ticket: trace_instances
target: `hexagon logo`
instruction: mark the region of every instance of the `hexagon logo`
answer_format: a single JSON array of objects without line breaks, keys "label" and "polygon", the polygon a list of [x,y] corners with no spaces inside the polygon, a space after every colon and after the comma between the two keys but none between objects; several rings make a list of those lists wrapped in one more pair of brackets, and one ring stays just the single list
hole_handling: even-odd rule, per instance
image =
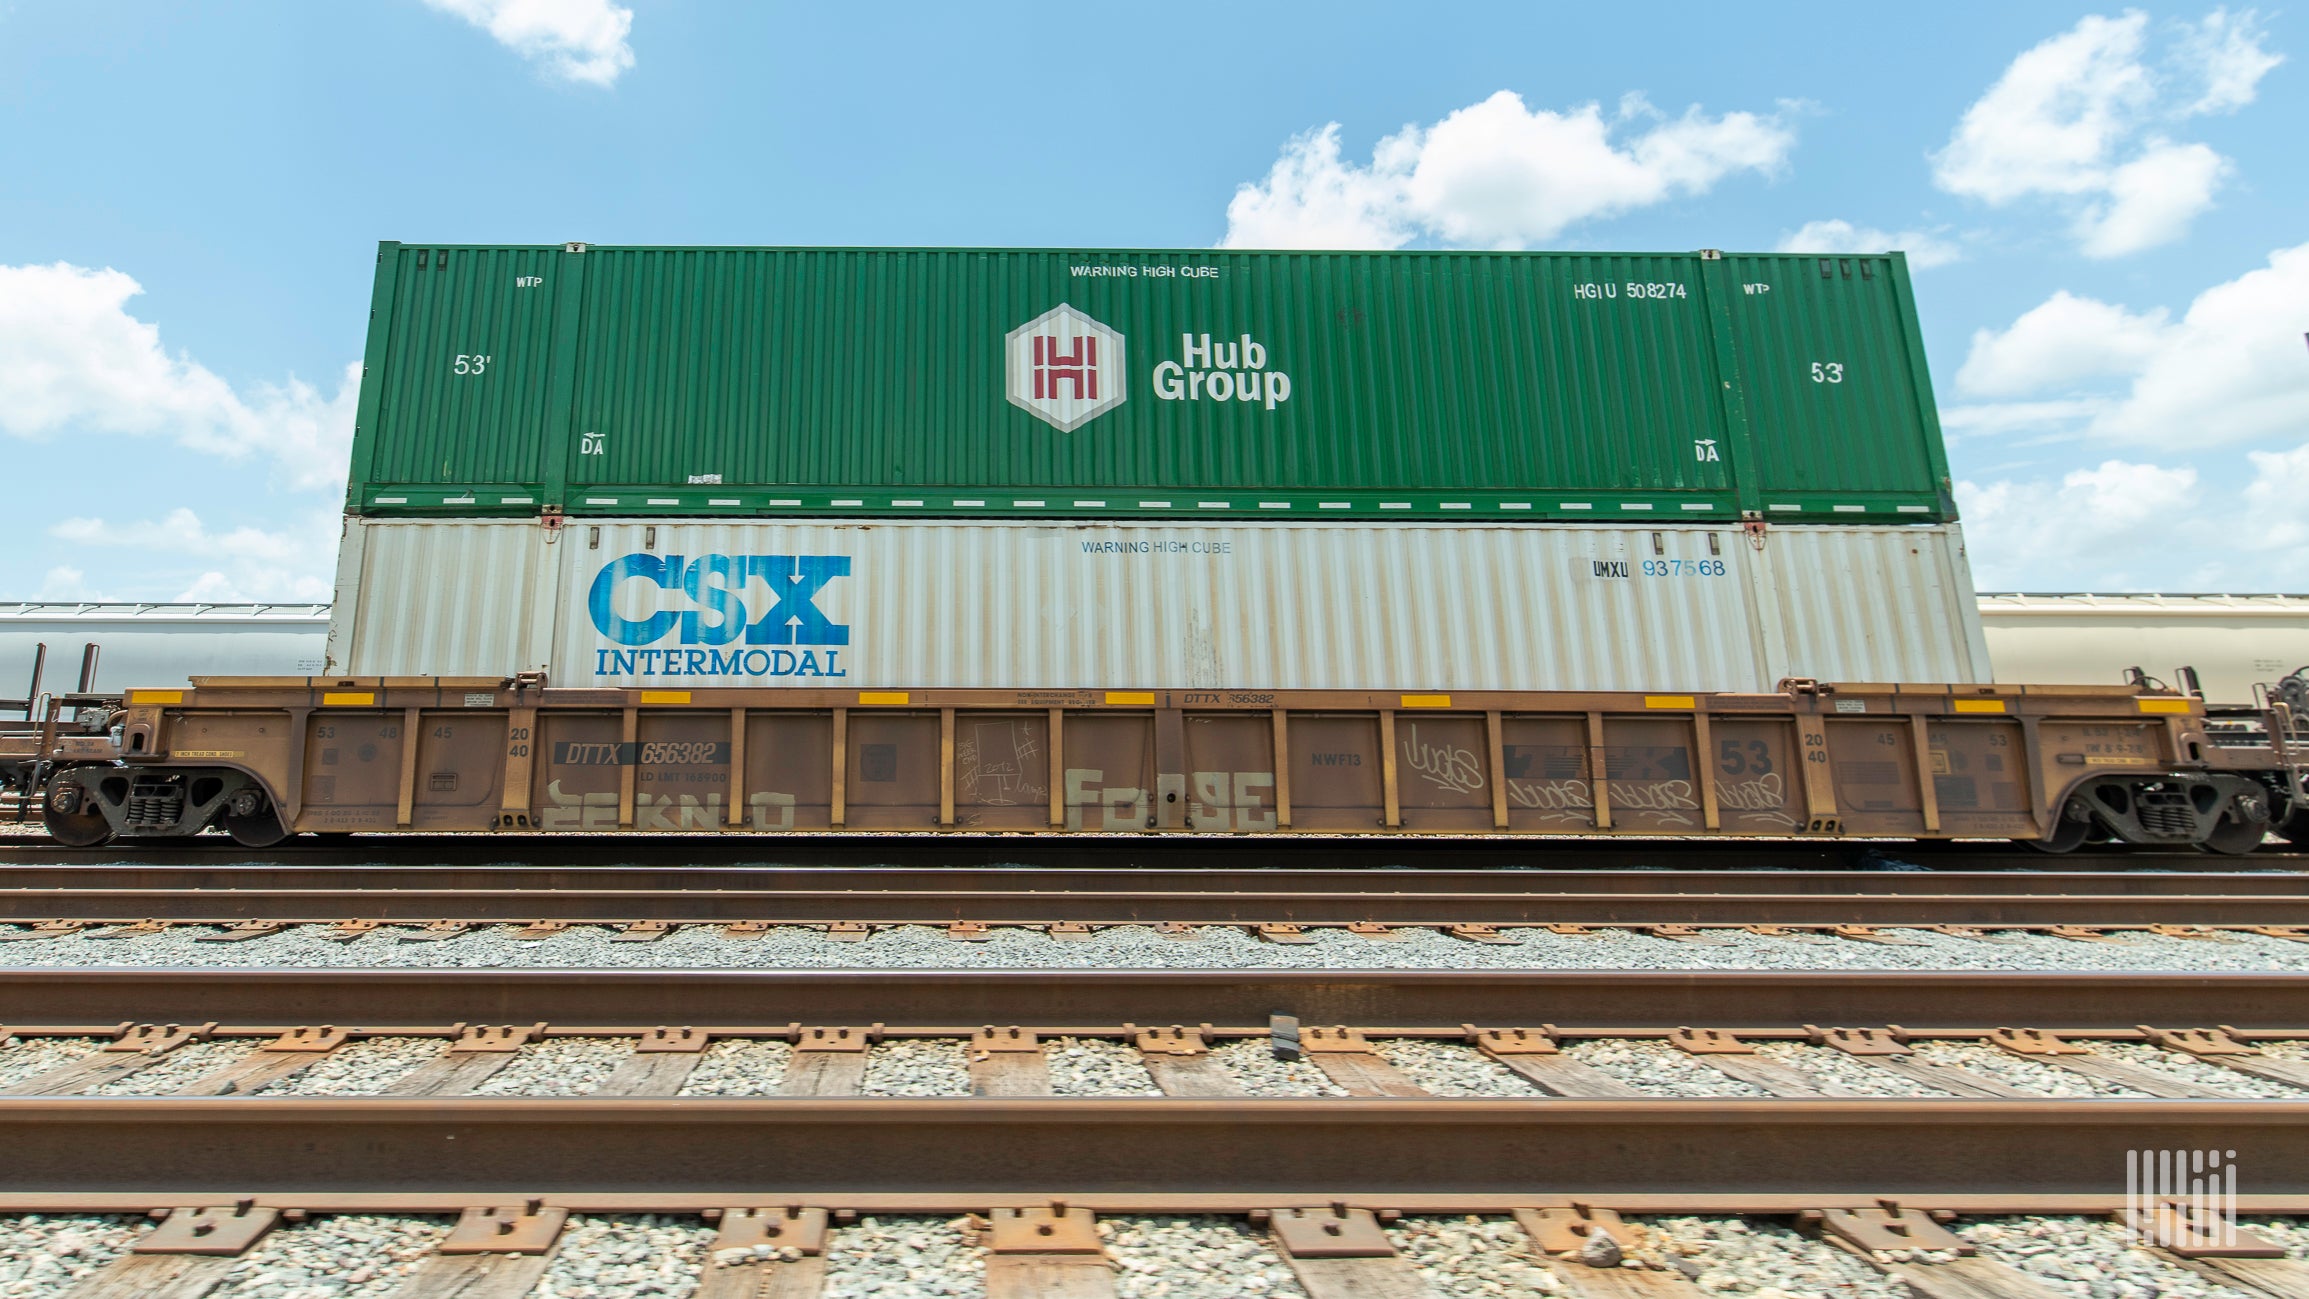
[{"label": "hexagon logo", "polygon": [[1007,394],[1009,401],[1066,433],[1121,404],[1127,397],[1124,337],[1118,332],[1063,303],[1011,332],[1006,337]]}]

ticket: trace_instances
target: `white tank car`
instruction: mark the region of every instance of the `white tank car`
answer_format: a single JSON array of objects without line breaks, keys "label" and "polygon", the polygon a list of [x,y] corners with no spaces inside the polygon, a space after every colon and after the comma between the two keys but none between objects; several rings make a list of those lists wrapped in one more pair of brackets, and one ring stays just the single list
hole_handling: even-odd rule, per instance
[{"label": "white tank car", "polygon": [[21,700],[30,684],[39,644],[47,647],[39,690],[44,693],[69,692],[77,688],[86,644],[101,646],[93,687],[104,692],[135,686],[178,686],[197,675],[308,675],[323,672],[329,606],[325,603],[255,604],[84,602],[0,602],[0,698]]},{"label": "white tank car", "polygon": [[2131,666],[2180,689],[2179,668],[2193,666],[2209,703],[2250,704],[2255,683],[2272,683],[2309,662],[2309,595],[2257,594],[2084,594],[1982,593],[1979,598],[1981,623],[1998,683],[2117,684]]}]

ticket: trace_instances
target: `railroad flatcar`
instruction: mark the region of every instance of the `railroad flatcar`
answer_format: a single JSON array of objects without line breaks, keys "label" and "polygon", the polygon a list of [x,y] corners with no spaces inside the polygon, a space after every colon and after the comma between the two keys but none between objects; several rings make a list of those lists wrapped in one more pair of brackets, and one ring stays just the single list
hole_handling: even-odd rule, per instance
[{"label": "railroad flatcar", "polygon": [[41,801],[48,830],[67,844],[185,833],[214,823],[254,848],[296,832],[427,831],[870,833],[1840,836],[2017,839],[2058,851],[2101,839],[2248,852],[2273,828],[2302,837],[2299,772],[2263,737],[2218,734],[2196,699],[2128,690],[1788,683],[1780,692],[1739,694],[1125,690],[562,689],[496,677],[200,680],[189,690],[132,690],[119,711],[38,737],[50,763]]}]

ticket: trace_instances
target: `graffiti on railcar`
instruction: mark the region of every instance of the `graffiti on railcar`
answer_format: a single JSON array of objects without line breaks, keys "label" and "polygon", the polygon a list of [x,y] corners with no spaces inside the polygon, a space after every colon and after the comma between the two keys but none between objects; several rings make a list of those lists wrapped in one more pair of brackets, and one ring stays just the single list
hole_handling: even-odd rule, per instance
[{"label": "graffiti on railcar", "polygon": [[1045,724],[1039,718],[1021,716],[969,721],[957,727],[955,754],[956,802],[1001,807],[1043,802],[1048,798]]},{"label": "graffiti on railcar", "polygon": [[1437,737],[1437,728],[1430,727],[1427,736],[1423,737],[1418,723],[1408,723],[1403,727],[1399,743],[1405,770],[1438,789],[1456,793],[1475,793],[1487,788],[1482,758],[1475,750],[1451,741],[1449,736]]},{"label": "graffiti on railcar", "polygon": [[1275,779],[1272,771],[1198,771],[1190,774],[1192,829],[1228,832],[1270,831],[1277,828],[1277,813],[1273,803]]}]

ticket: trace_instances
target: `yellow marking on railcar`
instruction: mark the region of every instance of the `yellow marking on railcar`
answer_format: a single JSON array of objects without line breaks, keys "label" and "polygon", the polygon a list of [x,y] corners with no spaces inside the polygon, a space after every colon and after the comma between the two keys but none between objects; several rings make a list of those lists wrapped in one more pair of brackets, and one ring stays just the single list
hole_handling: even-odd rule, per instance
[{"label": "yellow marking on railcar", "polygon": [[1105,691],[1105,704],[1112,706],[1152,706],[1155,702],[1154,692],[1136,691]]},{"label": "yellow marking on railcar", "polygon": [[2191,701],[2184,699],[2160,698],[2142,698],[2135,701],[2140,712],[2146,714],[2185,714],[2191,710]]},{"label": "yellow marking on railcar", "polygon": [[1696,698],[1690,695],[1646,695],[1644,701],[1646,709],[1661,709],[1692,710],[1696,708]]},{"label": "yellow marking on railcar", "polygon": [[1955,699],[1953,703],[1953,711],[1957,713],[1984,714],[2001,714],[2007,712],[2004,700],[1990,699]]},{"label": "yellow marking on railcar", "polygon": [[686,705],[692,702],[692,692],[685,690],[645,690],[640,693],[640,703],[644,705]]},{"label": "yellow marking on railcar", "polygon": [[174,690],[138,689],[129,691],[128,702],[133,705],[179,704],[183,702],[184,690]]},{"label": "yellow marking on railcar", "polygon": [[910,701],[910,692],[898,691],[863,691],[858,694],[859,705],[876,706],[907,705]]},{"label": "yellow marking on railcar", "polygon": [[322,706],[373,706],[375,702],[375,692],[353,691],[351,692],[325,692],[322,697]]},{"label": "yellow marking on railcar", "polygon": [[1405,694],[1400,697],[1400,708],[1447,708],[1451,706],[1451,696],[1447,694]]}]

